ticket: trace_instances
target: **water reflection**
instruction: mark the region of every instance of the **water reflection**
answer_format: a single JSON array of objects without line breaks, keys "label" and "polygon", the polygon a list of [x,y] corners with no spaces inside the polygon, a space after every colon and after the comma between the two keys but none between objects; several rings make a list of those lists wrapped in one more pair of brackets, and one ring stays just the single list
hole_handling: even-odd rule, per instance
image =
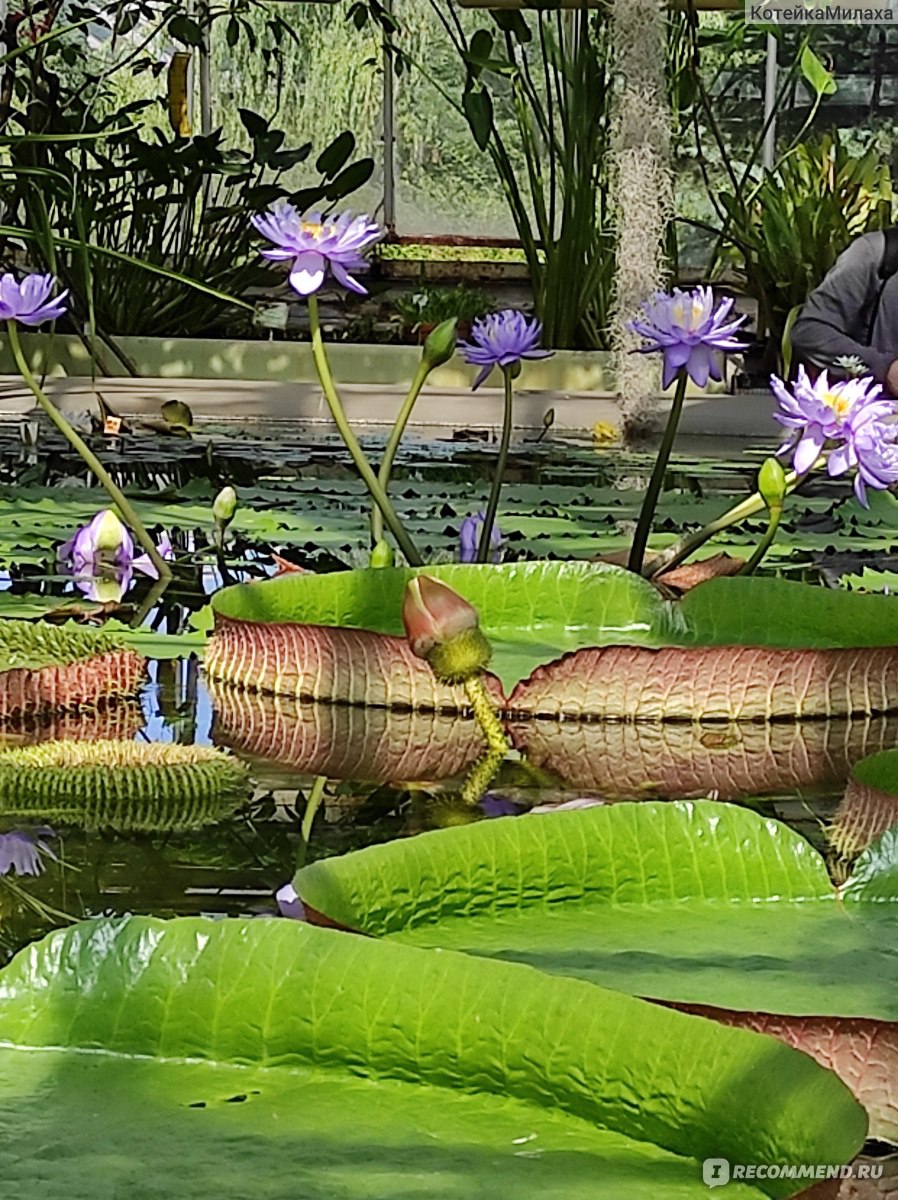
[{"label": "water reflection", "polygon": [[530,720],[511,724],[512,743],[535,766],[560,776],[568,786],[614,798],[692,798],[714,796],[724,801],[783,792],[836,788],[845,784],[852,765],[863,757],[898,743],[898,716],[799,722],[695,724],[688,723],[560,722]]},{"label": "water reflection", "polygon": [[288,767],[301,774],[378,783],[449,779],[462,773],[485,752],[484,740],[476,721],[453,714],[418,713],[343,705],[303,703],[290,698],[262,694],[207,681],[214,710],[212,741],[236,751],[250,760],[261,759]]}]

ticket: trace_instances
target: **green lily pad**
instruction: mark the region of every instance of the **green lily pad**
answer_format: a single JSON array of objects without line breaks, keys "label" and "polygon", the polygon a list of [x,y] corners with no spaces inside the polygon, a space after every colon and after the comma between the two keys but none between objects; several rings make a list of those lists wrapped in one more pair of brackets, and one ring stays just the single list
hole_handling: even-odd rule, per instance
[{"label": "green lily pad", "polygon": [[[749,577],[714,579],[690,591],[681,602],[666,602],[649,583],[618,567],[581,562],[536,562],[491,566],[437,565],[422,570],[448,583],[478,609],[483,629],[495,649],[491,666],[506,688],[568,651],[601,646],[751,646],[801,649],[845,649],[898,646],[898,606],[888,597],[836,591],[778,579]],[[370,630],[394,636],[402,634],[401,613],[405,585],[415,572],[399,569],[336,572],[323,575],[297,574],[223,589],[212,599],[215,616],[247,623],[289,623]],[[263,672],[252,657],[247,657],[246,678],[258,679]],[[860,663],[860,669],[883,669],[871,660]],[[898,688],[889,682],[888,689],[898,704]],[[577,664],[571,671],[575,686],[580,686]],[[252,632],[264,644],[264,627]]]},{"label": "green lily pad", "polygon": [[781,1014],[856,1017],[898,1022],[898,966],[893,950],[898,934],[898,872],[885,866],[898,850],[898,839],[870,849],[840,898],[816,849],[788,827],[741,808],[708,801],[627,803],[548,815],[507,818],[434,833],[317,862],[299,871],[294,885],[305,903],[334,921],[372,935],[517,961],[654,999]]},{"label": "green lily pad", "polygon": [[[128,918],[85,922],[24,950],[0,976],[0,1120],[0,1171],[15,1199],[111,1200],[125,1193],[160,1199],[182,1194],[187,1171],[191,1200],[281,1199],[287,1190],[309,1200],[525,1197],[559,1199],[699,1200],[708,1193],[700,1175],[702,1159],[722,1156],[738,1162],[838,1163],[852,1159],[865,1137],[866,1119],[841,1082],[803,1055],[757,1034],[733,1030],[585,984],[468,956],[431,953],[281,921]],[[790,1194],[795,1182],[731,1185],[738,1200]]]}]

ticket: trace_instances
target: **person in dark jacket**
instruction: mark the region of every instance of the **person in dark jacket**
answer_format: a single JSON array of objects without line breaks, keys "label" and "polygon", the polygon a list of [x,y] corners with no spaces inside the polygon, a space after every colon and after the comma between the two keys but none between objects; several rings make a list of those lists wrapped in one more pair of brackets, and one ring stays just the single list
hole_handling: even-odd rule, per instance
[{"label": "person in dark jacket", "polygon": [[[893,396],[898,396],[898,272],[888,268],[887,239],[885,233],[878,231],[858,237],[838,258],[819,286],[811,292],[793,327],[791,337],[794,354],[807,366],[838,371],[837,359],[847,357],[858,358]],[[896,235],[889,231],[889,241]]]}]

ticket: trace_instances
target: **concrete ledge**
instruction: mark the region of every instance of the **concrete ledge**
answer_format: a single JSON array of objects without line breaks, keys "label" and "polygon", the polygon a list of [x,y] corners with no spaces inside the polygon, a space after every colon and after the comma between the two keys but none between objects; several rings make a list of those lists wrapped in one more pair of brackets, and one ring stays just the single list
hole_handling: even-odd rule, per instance
[{"label": "concrete ledge", "polygon": [[[68,413],[95,410],[97,394],[123,415],[158,416],[165,400],[186,401],[198,422],[254,423],[268,421],[287,421],[324,430],[334,428],[318,383],[250,380],[131,378],[98,379],[58,377],[47,379],[46,390]],[[771,417],[776,405],[770,392],[687,396],[680,427],[688,435],[741,438],[771,438],[778,430]],[[521,388],[515,394],[515,428],[522,430],[541,430],[548,410],[554,410],[554,431],[589,431],[597,421],[619,426],[620,410],[613,393],[595,391]],[[502,390],[486,387],[473,394],[469,387],[426,387],[414,411],[411,428],[494,430],[501,426],[503,407]],[[341,391],[349,418],[358,428],[380,428],[392,424],[404,394],[402,385],[342,384]],[[18,419],[35,408],[33,397],[17,375],[0,377],[0,414]],[[665,422],[671,398],[658,396],[653,421],[659,427]]]}]

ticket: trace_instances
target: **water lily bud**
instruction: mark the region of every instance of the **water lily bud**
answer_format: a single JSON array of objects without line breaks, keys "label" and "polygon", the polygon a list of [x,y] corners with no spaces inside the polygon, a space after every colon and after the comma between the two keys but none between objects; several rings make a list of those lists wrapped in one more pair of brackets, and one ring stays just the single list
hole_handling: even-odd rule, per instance
[{"label": "water lily bud", "polygon": [[448,362],[455,352],[457,339],[457,318],[450,318],[435,326],[428,335],[424,343],[422,351],[422,359],[428,370],[432,370]]},{"label": "water lily bud", "polygon": [[392,546],[385,539],[381,539],[374,547],[371,552],[369,560],[369,567],[377,569],[391,568],[394,564],[394,552]]},{"label": "water lily bud", "polygon": [[115,512],[109,508],[99,513],[93,520],[88,528],[90,532],[90,538],[94,552],[115,555],[131,540],[125,527]]},{"label": "water lily bud", "polygon": [[758,489],[768,509],[781,508],[787,492],[787,487],[785,471],[779,459],[770,456],[763,463],[758,475]]},{"label": "water lily bud", "polygon": [[214,500],[212,508],[214,518],[217,524],[224,528],[231,522],[236,512],[238,501],[235,489],[231,486],[227,486],[220,490]]},{"label": "water lily bud", "polygon": [[446,683],[457,683],[477,674],[485,668],[491,656],[491,647],[480,630],[478,612],[450,587],[426,575],[421,575],[412,579],[406,587],[402,616],[408,639],[413,652],[428,662],[438,679]]}]

